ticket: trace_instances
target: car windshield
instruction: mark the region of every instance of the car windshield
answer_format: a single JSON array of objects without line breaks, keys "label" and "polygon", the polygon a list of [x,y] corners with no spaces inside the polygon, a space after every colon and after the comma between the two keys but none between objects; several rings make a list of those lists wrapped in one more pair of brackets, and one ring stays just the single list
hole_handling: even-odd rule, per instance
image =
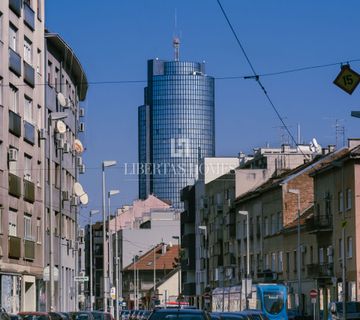
[{"label": "car windshield", "polygon": [[48,316],[44,315],[21,315],[22,319],[25,320],[48,320]]},{"label": "car windshield", "polygon": [[71,320],[90,320],[90,318],[89,314],[85,313],[72,313],[70,314]]},{"label": "car windshield", "polygon": [[[360,313],[360,302],[347,302],[346,305],[346,312],[349,313]],[[343,304],[340,302],[341,303],[337,303],[337,308],[338,312],[342,313],[343,308]]]},{"label": "car windshield", "polygon": [[157,312],[159,313],[155,313],[151,316],[151,320],[209,320],[201,313],[189,313],[173,312],[175,313],[169,312]]},{"label": "car windshield", "polygon": [[278,314],[282,311],[284,304],[284,300],[283,293],[279,291],[265,291],[263,295],[264,299],[264,304],[265,310],[269,313],[274,315]]}]

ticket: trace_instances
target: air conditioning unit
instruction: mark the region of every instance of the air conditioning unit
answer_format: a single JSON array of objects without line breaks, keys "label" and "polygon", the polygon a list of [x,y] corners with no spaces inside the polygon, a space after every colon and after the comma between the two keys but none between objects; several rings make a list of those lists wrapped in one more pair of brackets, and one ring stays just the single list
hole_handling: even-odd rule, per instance
[{"label": "air conditioning unit", "polygon": [[43,128],[39,130],[39,136],[40,140],[46,140],[47,136],[47,132],[45,128]]},{"label": "air conditioning unit", "polygon": [[74,196],[73,196],[71,200],[71,201],[70,205],[73,206],[77,206],[78,204],[78,197]]},{"label": "air conditioning unit", "polygon": [[65,142],[63,148],[63,153],[69,153],[70,151],[70,146],[68,142]]},{"label": "air conditioning unit", "polygon": [[86,170],[85,169],[85,165],[83,164],[80,166],[79,166],[78,170],[79,168],[79,174],[84,174]]},{"label": "air conditioning unit", "polygon": [[85,130],[85,123],[81,122],[79,125],[79,127],[78,131],[80,132],[84,132]]},{"label": "air conditioning unit", "polygon": [[81,166],[83,163],[82,157],[78,156],[80,157],[77,157],[76,162],[77,162],[77,166]]},{"label": "air conditioning unit", "polygon": [[85,229],[84,228],[80,228],[78,231],[78,237],[83,238],[85,237]]},{"label": "air conditioning unit", "polygon": [[84,108],[80,108],[79,111],[79,117],[84,117],[85,115],[85,109]]},{"label": "air conditioning unit", "polygon": [[18,159],[18,150],[14,148],[10,148],[9,151],[9,161],[17,161]]},{"label": "air conditioning unit", "polygon": [[69,201],[70,197],[69,191],[62,191],[62,200],[65,201]]}]

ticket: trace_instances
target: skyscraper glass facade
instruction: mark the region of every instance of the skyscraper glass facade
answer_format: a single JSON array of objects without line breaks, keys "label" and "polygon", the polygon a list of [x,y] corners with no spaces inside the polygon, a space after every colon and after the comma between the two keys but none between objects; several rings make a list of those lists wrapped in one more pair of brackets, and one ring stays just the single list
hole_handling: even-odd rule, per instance
[{"label": "skyscraper glass facade", "polygon": [[146,198],[149,192],[164,200],[169,200],[175,208],[181,208],[180,195],[180,190],[189,184],[193,184],[197,175],[198,158],[215,156],[214,87],[214,78],[206,75],[204,63],[177,61],[171,61],[149,60],[148,65],[148,85],[145,89],[145,104],[139,107],[139,160],[141,169],[139,176],[139,198]]}]

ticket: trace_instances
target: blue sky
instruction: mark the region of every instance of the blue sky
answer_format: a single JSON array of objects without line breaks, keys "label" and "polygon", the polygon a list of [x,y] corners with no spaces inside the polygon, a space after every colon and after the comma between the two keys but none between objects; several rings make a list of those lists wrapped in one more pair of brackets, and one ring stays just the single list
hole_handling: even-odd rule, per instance
[{"label": "blue sky", "polygon": [[[172,38],[176,31],[181,37],[180,60],[205,61],[207,73],[215,77],[234,76],[252,74],[215,0],[130,0],[126,1],[110,0],[103,1],[87,0],[46,0],[46,25],[50,31],[59,33],[76,52],[87,74],[89,81],[146,80],[146,60],[152,58],[173,59]],[[360,1],[314,1],[222,0],[223,5],[257,72],[264,73],[300,67],[331,63],[360,58],[359,28],[358,17],[360,10]],[[143,83],[131,84],[90,85],[86,102],[84,102],[86,131],[82,139],[87,149],[84,155],[87,172],[80,178],[90,198],[89,205],[82,210],[84,215],[89,209],[101,209],[101,160],[117,160],[119,164],[117,168],[107,170],[107,189],[120,189],[122,194],[111,199],[114,209],[137,198],[137,181],[135,176],[124,176],[124,163],[137,162],[137,106],[143,103]],[[303,140],[308,143],[314,136],[322,146],[335,143],[335,122],[338,118],[346,131],[346,137],[359,137],[360,119],[350,118],[350,111],[360,109],[360,88],[350,96],[333,85],[333,81],[340,70],[340,66],[324,68],[264,78],[262,80],[279,111],[292,131],[296,133],[296,125],[300,122]],[[240,150],[250,154],[252,148],[266,145],[277,146],[281,143],[280,122],[254,80],[216,80],[216,153],[220,156],[236,156]],[[360,62],[355,62],[350,65],[360,73]],[[177,30],[173,21],[177,12]]]}]

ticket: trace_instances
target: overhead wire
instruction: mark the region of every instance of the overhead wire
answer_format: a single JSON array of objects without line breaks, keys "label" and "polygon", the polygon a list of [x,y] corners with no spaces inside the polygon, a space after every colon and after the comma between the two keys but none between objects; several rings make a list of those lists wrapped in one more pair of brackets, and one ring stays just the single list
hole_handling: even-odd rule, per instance
[{"label": "overhead wire", "polygon": [[[295,146],[299,145],[298,144],[294,137],[292,133],[286,124],[283,118],[272,100],[269,95],[266,89],[260,79],[260,75],[256,72],[254,67],[242,44],[229,19],[220,1],[221,0],[216,0],[235,38],[237,43],[239,46],[249,66],[253,73],[253,75],[247,78],[251,78],[255,79],[257,83],[263,92],[275,113],[282,124],[289,135]],[[300,152],[304,155],[305,155],[303,151],[300,148]]]}]

